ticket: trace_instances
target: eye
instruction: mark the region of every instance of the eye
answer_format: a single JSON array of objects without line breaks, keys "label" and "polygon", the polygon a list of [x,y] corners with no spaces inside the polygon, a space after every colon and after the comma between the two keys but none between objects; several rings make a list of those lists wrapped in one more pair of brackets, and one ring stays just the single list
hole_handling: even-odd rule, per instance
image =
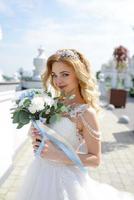
[{"label": "eye", "polygon": [[66,77],[70,75],[65,73],[64,72],[63,77]]},{"label": "eye", "polygon": [[55,74],[51,74],[52,78],[56,78],[57,76]]}]

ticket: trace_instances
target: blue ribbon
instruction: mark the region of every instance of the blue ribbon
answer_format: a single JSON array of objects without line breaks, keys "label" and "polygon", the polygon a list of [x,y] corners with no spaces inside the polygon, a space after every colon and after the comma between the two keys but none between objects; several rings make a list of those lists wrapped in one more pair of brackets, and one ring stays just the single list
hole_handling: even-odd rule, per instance
[{"label": "blue ribbon", "polygon": [[[50,135],[46,132],[45,132],[44,128],[43,128],[39,125],[38,121],[34,120],[32,120],[32,122],[35,128],[39,130],[39,131],[43,137],[42,136],[42,140],[39,147],[35,153],[36,156],[40,156],[40,154],[45,145],[46,140],[48,139],[58,146],[69,158],[71,160],[84,172],[87,172],[87,170],[83,165],[83,164],[77,154],[76,154],[70,149],[66,146],[67,145],[57,139],[51,135]],[[41,121],[41,120],[39,122],[43,123]]]}]

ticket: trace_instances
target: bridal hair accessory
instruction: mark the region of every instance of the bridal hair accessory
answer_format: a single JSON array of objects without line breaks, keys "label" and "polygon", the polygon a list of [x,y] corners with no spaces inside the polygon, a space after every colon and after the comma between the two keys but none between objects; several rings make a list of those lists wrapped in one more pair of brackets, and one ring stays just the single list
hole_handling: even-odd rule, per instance
[{"label": "bridal hair accessory", "polygon": [[63,50],[59,50],[55,53],[58,55],[59,55],[63,58],[70,58],[76,60],[80,59],[79,56],[76,51],[75,51],[68,49],[61,49]]}]

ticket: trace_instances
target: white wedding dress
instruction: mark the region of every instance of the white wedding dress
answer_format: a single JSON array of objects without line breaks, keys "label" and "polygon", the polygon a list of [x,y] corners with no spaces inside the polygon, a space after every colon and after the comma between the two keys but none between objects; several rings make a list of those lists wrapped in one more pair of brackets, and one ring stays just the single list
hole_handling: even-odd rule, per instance
[{"label": "white wedding dress", "polygon": [[[63,164],[37,157],[35,157],[29,167],[21,187],[17,194],[16,200],[134,200],[134,195],[127,192],[123,192],[116,189],[112,186],[102,183],[96,181],[91,178],[88,173],[82,172],[79,168],[74,165],[67,165]],[[76,149],[81,146],[82,138],[78,132],[76,126],[76,124],[66,117],[63,117],[61,120],[51,125],[50,127],[60,134]],[[76,108],[73,114],[76,116],[77,112],[81,113],[88,108],[84,104]],[[84,144],[81,150],[83,153],[87,153],[86,147]]]}]

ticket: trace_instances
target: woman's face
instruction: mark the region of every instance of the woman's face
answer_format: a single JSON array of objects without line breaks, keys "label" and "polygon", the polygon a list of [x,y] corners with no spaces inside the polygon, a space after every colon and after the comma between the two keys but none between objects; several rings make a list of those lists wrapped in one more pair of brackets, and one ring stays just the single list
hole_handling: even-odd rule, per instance
[{"label": "woman's face", "polygon": [[70,92],[74,90],[74,91],[78,89],[78,80],[77,78],[74,70],[73,67],[69,66],[66,64],[62,62],[55,62],[54,64],[53,62],[52,69],[52,78],[54,85],[55,85],[62,91],[66,93]]}]

